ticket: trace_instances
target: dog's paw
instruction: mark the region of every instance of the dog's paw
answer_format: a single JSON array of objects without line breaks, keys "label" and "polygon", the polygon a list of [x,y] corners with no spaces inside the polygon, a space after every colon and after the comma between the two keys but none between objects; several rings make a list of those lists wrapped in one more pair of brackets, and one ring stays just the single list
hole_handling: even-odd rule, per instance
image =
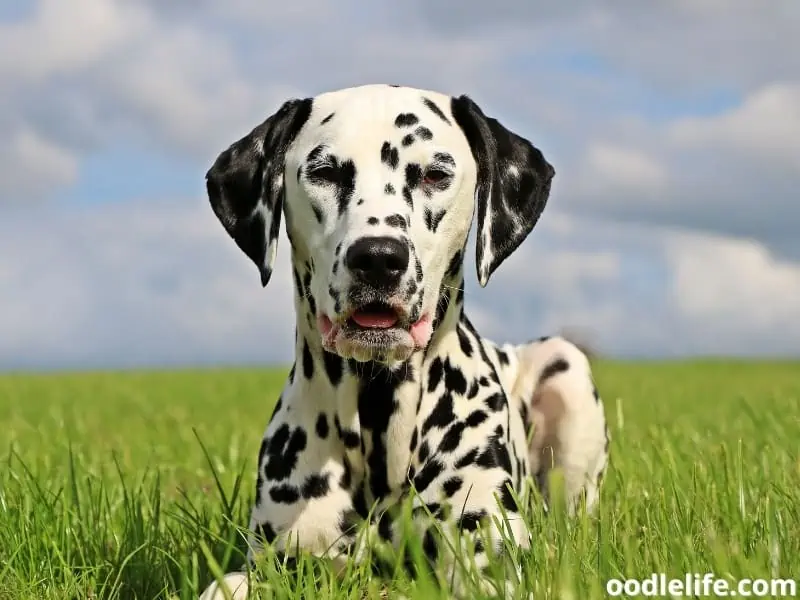
[{"label": "dog's paw", "polygon": [[247,573],[237,572],[227,574],[223,577],[222,582],[213,582],[207,587],[198,600],[245,600],[248,598],[249,584]]}]

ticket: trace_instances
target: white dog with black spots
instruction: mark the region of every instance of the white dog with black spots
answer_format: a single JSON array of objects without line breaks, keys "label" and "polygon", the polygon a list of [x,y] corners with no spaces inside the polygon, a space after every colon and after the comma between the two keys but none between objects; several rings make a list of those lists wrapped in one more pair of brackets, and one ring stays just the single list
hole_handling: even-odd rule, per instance
[{"label": "white dog with black spots", "polygon": [[[250,560],[268,543],[289,558],[299,550],[330,559],[337,568],[362,555],[370,540],[400,541],[393,506],[412,495],[414,522],[428,559],[453,566],[453,554],[433,533],[437,526],[453,535],[477,535],[478,524],[487,523],[496,547],[505,536],[524,548],[531,543],[514,496],[527,499],[531,481],[548,501],[547,474],[552,468],[563,468],[568,510],[574,513],[582,496],[588,509],[594,508],[608,457],[608,429],[587,357],[569,341],[556,336],[518,345],[498,345],[480,336],[464,312],[464,261],[468,234],[477,211],[476,262],[481,287],[533,229],[547,202],[554,170],[537,147],[486,115],[473,100],[408,87],[368,85],[285,102],[276,113],[221,153],[206,176],[211,208],[235,242],[257,267],[265,287],[271,276],[283,216],[294,270],[296,326],[295,360],[265,432],[258,456],[256,497],[251,516]],[[230,573],[221,583],[243,599],[248,591],[247,573]],[[474,540],[477,567],[488,563],[485,544]],[[217,581],[204,592],[203,599],[224,597]],[[362,523],[369,534],[357,544],[355,532]]]}]

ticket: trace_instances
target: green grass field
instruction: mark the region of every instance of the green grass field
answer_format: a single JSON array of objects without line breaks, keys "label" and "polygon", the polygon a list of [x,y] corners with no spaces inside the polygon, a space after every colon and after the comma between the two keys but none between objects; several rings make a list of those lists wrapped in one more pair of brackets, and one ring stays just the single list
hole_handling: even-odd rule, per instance
[{"label": "green grass field", "polygon": [[[253,369],[172,372],[17,375],[0,377],[0,599],[127,598],[193,598],[209,581],[215,568],[230,569],[241,565],[239,528],[246,525],[253,492],[254,464],[261,436],[285,372]],[[524,566],[526,588],[538,598],[603,598],[608,578],[644,578],[655,572],[682,579],[685,573],[711,573],[730,578],[800,577],[800,363],[758,363],[710,361],[677,363],[598,363],[595,368],[613,434],[612,459],[597,517],[568,520],[556,512],[548,518],[536,511],[528,517],[536,534],[532,551],[510,557]],[[371,577],[364,565],[354,565],[340,580],[314,561],[301,561],[298,573],[288,573],[271,564],[261,573],[276,598],[377,598],[382,590],[419,598],[437,597],[423,576],[411,581],[401,571],[393,580]]]}]

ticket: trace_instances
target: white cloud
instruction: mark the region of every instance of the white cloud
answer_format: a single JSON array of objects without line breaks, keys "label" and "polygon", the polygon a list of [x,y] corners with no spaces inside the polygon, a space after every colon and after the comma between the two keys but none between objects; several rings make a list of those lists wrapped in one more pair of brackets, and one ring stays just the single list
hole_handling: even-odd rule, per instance
[{"label": "white cloud", "polygon": [[800,351],[800,264],[777,259],[762,245],[754,241],[694,235],[682,235],[669,239],[667,257],[672,273],[671,300],[684,316],[688,324],[702,328],[704,340],[724,353],[729,345],[752,343],[763,344],[766,337],[776,351]]},{"label": "white cloud", "polygon": [[741,105],[723,113],[705,118],[682,118],[671,124],[667,130],[667,140],[679,148],[691,149],[700,147],[712,152],[735,153],[742,157],[765,164],[767,168],[776,167],[795,170],[800,169],[800,80],[793,82],[774,83],[758,90],[747,97]]},{"label": "white cloud", "polygon": [[[262,290],[255,267],[241,254],[216,220],[206,202],[199,201],[193,206],[165,203],[148,203],[137,206],[102,206],[79,211],[26,211],[0,222],[0,329],[0,366],[45,365],[170,364],[190,362],[288,360],[293,341],[289,269],[278,268],[271,286]],[[288,265],[285,243],[278,259],[282,267]]]},{"label": "white cloud", "polygon": [[592,185],[596,185],[599,180],[604,180],[614,188],[623,188],[627,191],[635,193],[652,192],[666,184],[667,174],[664,166],[654,159],[639,151],[606,143],[593,143],[587,148],[586,157],[586,166]]},{"label": "white cloud", "polygon": [[0,145],[0,204],[4,201],[14,205],[25,204],[27,200],[41,198],[55,188],[73,183],[77,179],[78,157],[64,148],[39,136],[36,132],[24,129],[18,129],[10,133]]},{"label": "white cloud", "polygon": [[146,14],[134,4],[107,0],[72,0],[67,3],[60,0],[40,0],[28,21],[0,24],[0,77],[11,77],[23,83],[37,83],[49,77],[65,75],[92,65],[117,49],[150,25]]},{"label": "white cloud", "polygon": [[575,214],[599,216],[633,222],[668,225],[728,235],[750,237],[770,247],[800,251],[800,243],[790,223],[800,221],[800,204],[796,201],[800,178],[800,83],[775,83],[754,92],[728,111],[705,117],[680,117],[660,123],[631,122],[614,127],[613,121],[586,143],[582,153],[567,158],[567,163],[559,169],[558,196],[562,205]]}]

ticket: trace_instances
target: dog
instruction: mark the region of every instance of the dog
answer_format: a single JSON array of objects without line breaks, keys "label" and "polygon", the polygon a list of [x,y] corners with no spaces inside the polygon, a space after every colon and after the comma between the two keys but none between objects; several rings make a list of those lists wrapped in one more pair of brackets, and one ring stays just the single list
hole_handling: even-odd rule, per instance
[{"label": "dog", "polygon": [[[555,336],[517,345],[495,343],[481,336],[464,313],[464,266],[468,238],[476,212],[476,268],[480,287],[532,231],[547,203],[555,171],[539,149],[486,114],[471,98],[394,85],[363,85],[285,102],[273,115],[221,153],[206,174],[207,192],[214,213],[239,248],[256,264],[263,287],[271,278],[283,215],[291,253],[296,319],[295,360],[268,424],[258,454],[255,500],[251,516],[248,558],[252,561],[267,543],[288,557],[300,550],[328,559],[340,570],[348,559],[360,560],[370,539],[398,543],[400,532],[392,507],[413,493],[413,521],[429,559],[454,563],[432,531],[447,522],[463,541],[485,522],[496,550],[504,537],[525,548],[531,544],[516,499],[528,497],[529,480],[548,503],[548,472],[563,468],[567,508],[573,514],[583,497],[587,510],[594,508],[609,458],[607,421],[587,357],[568,340]],[[208,587],[201,598],[221,598],[224,585],[244,599],[248,588],[247,573],[232,573]],[[486,543],[474,542],[477,566],[487,564]],[[355,529],[364,522],[368,535],[356,540]]]}]

